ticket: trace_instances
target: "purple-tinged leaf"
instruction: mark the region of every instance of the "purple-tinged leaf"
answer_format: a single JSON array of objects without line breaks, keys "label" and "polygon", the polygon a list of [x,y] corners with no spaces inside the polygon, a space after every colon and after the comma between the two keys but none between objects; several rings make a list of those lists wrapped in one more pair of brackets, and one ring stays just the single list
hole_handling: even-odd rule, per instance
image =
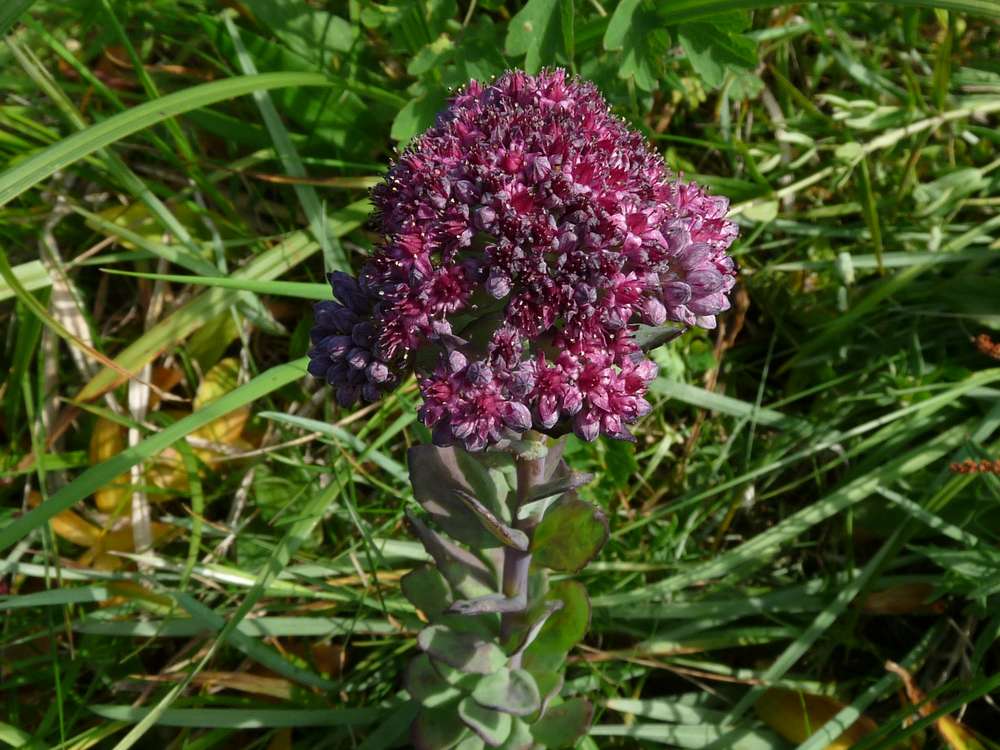
[{"label": "purple-tinged leaf", "polygon": [[599,553],[609,536],[608,522],[603,512],[596,506],[581,500],[572,494],[567,494],[547,510],[541,522],[534,531],[531,548],[535,563],[563,572],[577,572]]},{"label": "purple-tinged leaf", "polygon": [[513,548],[523,552],[528,549],[529,539],[524,532],[509,526],[496,517],[486,506],[469,493],[458,489],[456,493],[469,510],[476,515],[486,530],[505,546]]},{"label": "purple-tinged leaf", "polygon": [[462,696],[462,692],[458,688],[448,684],[431,663],[430,657],[426,654],[421,654],[410,661],[404,679],[404,686],[410,696],[427,708],[434,708],[454,701]]},{"label": "purple-tinged leaf", "polygon": [[490,471],[460,448],[442,448],[430,445],[419,445],[411,448],[408,453],[409,471],[415,498],[439,527],[452,537],[477,549],[496,546],[497,540],[483,525],[479,517],[463,502],[459,492],[475,497],[496,517],[506,522],[510,520],[505,515],[505,497],[499,497],[498,487]]},{"label": "purple-tinged leaf", "polygon": [[468,616],[495,613],[508,613],[525,611],[526,605],[526,598],[509,598],[502,594],[491,594],[471,599],[454,601],[447,609],[447,613]]},{"label": "purple-tinged leaf", "polygon": [[471,698],[466,698],[458,704],[458,714],[464,724],[475,732],[489,747],[498,747],[503,744],[510,734],[512,727],[512,715],[489,709],[484,707]]},{"label": "purple-tinged leaf", "polygon": [[441,573],[428,565],[424,565],[414,569],[402,577],[400,584],[404,596],[416,607],[432,619],[443,613],[453,598],[449,585]]},{"label": "purple-tinged leaf", "polygon": [[595,478],[593,474],[569,471],[555,478],[533,487],[528,494],[528,501],[537,501],[570,491],[587,484]]},{"label": "purple-tinged leaf", "polygon": [[589,626],[591,613],[590,603],[584,586],[576,580],[563,580],[554,583],[544,598],[547,603],[559,602],[562,606],[548,617],[534,639],[524,651],[523,666],[530,670],[560,670],[569,651],[583,639]]},{"label": "purple-tinged leaf", "polygon": [[575,698],[551,707],[530,729],[536,741],[551,749],[571,747],[587,732],[593,717],[593,705],[583,698]]},{"label": "purple-tinged leaf", "polygon": [[411,739],[413,746],[416,750],[451,750],[467,731],[465,724],[458,717],[455,704],[448,704],[433,709],[424,707],[419,712],[411,727]]},{"label": "purple-tinged leaf", "polygon": [[501,668],[507,662],[507,657],[499,647],[493,643],[473,635],[464,633],[457,633],[442,625],[433,625],[422,630],[418,636],[418,644],[423,651],[438,660],[458,670],[483,674],[490,674]]},{"label": "purple-tinged leaf", "polygon": [[496,576],[481,559],[431,529],[412,513],[407,512],[406,517],[412,529],[456,592],[467,598],[471,598],[495,591],[497,586]]},{"label": "purple-tinged leaf", "polygon": [[518,716],[529,716],[541,708],[541,695],[532,675],[523,669],[502,669],[481,679],[472,692],[472,698],[483,707]]}]

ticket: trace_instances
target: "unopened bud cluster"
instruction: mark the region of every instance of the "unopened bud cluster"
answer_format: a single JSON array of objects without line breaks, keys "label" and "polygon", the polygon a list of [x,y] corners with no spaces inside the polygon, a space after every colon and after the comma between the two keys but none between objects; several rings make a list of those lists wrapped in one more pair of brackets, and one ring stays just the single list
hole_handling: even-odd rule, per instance
[{"label": "unopened bud cluster", "polygon": [[[737,235],[736,226],[725,218],[729,202],[669,176],[662,159],[616,117],[593,85],[555,69],[533,76],[514,70],[487,86],[474,81],[455,96],[434,127],[415,140],[372,193],[383,241],[355,282],[340,274],[330,277],[338,302],[318,303],[309,371],[333,384],[340,404],[375,399],[415,368],[424,403],[419,414],[440,446],[456,442],[477,451],[530,427],[548,433],[572,431],[587,441],[602,435],[629,440],[628,427],[651,409],[644,395],[657,370],[633,338],[637,324],[715,327],[715,316],[728,308],[736,267],[726,252]],[[417,352],[436,348],[429,364]]]}]

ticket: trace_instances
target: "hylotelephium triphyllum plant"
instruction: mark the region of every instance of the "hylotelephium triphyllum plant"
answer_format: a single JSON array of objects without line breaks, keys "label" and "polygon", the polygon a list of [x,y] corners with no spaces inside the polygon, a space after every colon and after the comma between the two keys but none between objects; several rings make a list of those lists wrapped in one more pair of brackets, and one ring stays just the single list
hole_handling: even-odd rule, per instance
[{"label": "hylotelephium triphyllum plant", "polygon": [[657,368],[643,353],[692,326],[713,328],[735,282],[735,265],[726,252],[738,231],[726,217],[728,201],[670,176],[661,158],[611,112],[595,86],[556,69],[533,76],[514,70],[487,86],[474,81],[456,95],[431,129],[411,143],[372,195],[383,240],[357,278],[339,272],[329,275],[336,301],[316,304],[309,371],[333,386],[340,406],[377,400],[413,370],[423,398],[418,417],[432,431],[434,445],[415,446],[407,456],[414,495],[425,513],[406,515],[434,563],[406,574],[402,591],[430,623],[418,636],[419,652],[406,673],[405,688],[421,706],[411,732],[414,746],[423,749],[502,747],[511,749],[572,746],[588,729],[593,709],[584,698],[560,699],[566,655],[585,634],[591,610],[584,586],[569,577],[550,583],[547,572],[576,573],[597,554],[609,535],[606,518],[598,508],[578,498],[573,490],[591,479],[571,471],[561,459],[562,437],[632,439],[628,427],[651,410],[644,396]]}]

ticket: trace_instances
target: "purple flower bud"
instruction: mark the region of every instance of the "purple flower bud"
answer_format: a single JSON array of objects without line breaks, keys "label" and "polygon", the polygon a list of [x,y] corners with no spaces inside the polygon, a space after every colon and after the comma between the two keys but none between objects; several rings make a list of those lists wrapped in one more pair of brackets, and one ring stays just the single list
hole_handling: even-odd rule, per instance
[{"label": "purple flower bud", "polygon": [[574,301],[579,305],[593,305],[597,300],[597,290],[591,285],[584,283],[579,283],[574,290]]},{"label": "purple flower bud", "polygon": [[573,423],[574,431],[577,436],[584,441],[591,442],[596,439],[600,431],[600,420],[589,412],[580,411],[575,417]]},{"label": "purple flower bud", "polygon": [[488,231],[492,228],[497,216],[496,211],[488,206],[482,206],[475,210],[473,223],[476,229],[483,231]]},{"label": "purple flower bud", "polygon": [[372,358],[369,351],[356,346],[348,352],[346,358],[347,363],[353,368],[357,370],[364,370]]},{"label": "purple flower bud", "polygon": [[485,287],[488,294],[496,299],[501,299],[507,296],[511,291],[512,283],[510,278],[499,274],[491,273],[486,282]]},{"label": "purple flower bud", "polygon": [[382,384],[387,383],[390,379],[391,373],[387,365],[383,362],[379,360],[374,360],[368,364],[366,371],[366,376],[369,382],[376,384]]},{"label": "purple flower bud", "polygon": [[652,326],[660,326],[667,320],[667,312],[666,308],[660,300],[649,296],[643,303],[642,308],[642,314],[643,322]]},{"label": "purple flower bud", "polygon": [[470,385],[481,386],[488,384],[493,380],[493,371],[486,362],[474,361],[468,365],[465,375],[467,381]]},{"label": "purple flower bud", "polygon": [[463,371],[468,366],[468,361],[465,355],[461,351],[454,349],[449,352],[447,357],[448,367],[451,372],[456,374]]},{"label": "purple flower bud", "polygon": [[478,196],[475,186],[470,180],[458,180],[455,184],[453,190],[459,201],[466,204],[470,204],[474,203]]},{"label": "purple flower bud", "polygon": [[360,394],[360,390],[357,386],[349,385],[342,385],[337,388],[335,393],[337,403],[344,408],[349,408],[355,404]]},{"label": "purple flower bud", "polygon": [[333,291],[334,296],[345,306],[359,314],[367,314],[371,307],[371,302],[367,294],[360,288],[357,279],[342,271],[334,271],[327,276]]},{"label": "purple flower bud", "polygon": [[351,331],[351,336],[354,343],[359,347],[366,348],[370,348],[373,342],[375,334],[375,326],[369,321],[364,321],[355,325]]},{"label": "purple flower bud", "polygon": [[531,411],[524,405],[514,401],[508,401],[503,404],[500,411],[501,416],[505,424],[511,429],[517,432],[523,432],[531,428],[532,424]]}]

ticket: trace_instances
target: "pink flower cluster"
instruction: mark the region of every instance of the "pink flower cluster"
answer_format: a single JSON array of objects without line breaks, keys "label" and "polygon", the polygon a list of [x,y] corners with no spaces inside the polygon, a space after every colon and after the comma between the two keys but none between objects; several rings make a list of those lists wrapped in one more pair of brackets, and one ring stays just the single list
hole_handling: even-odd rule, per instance
[{"label": "pink flower cluster", "polygon": [[[438,346],[437,363],[417,370],[424,403],[419,414],[440,445],[456,442],[477,451],[509,434],[533,428],[550,432],[574,431],[582,438],[632,438],[627,428],[651,409],[644,395],[657,370],[633,338],[636,324],[714,327],[735,282],[735,264],[726,253],[738,230],[726,217],[728,201],[670,177],[660,157],[613,115],[594,85],[556,70],[533,76],[514,70],[487,86],[474,81],[455,96],[434,127],[415,140],[372,193],[384,241],[360,274],[360,287],[372,300],[372,357],[399,374],[412,367],[418,349]],[[340,360],[316,344],[312,358]],[[359,395],[376,396],[374,386]]]}]

